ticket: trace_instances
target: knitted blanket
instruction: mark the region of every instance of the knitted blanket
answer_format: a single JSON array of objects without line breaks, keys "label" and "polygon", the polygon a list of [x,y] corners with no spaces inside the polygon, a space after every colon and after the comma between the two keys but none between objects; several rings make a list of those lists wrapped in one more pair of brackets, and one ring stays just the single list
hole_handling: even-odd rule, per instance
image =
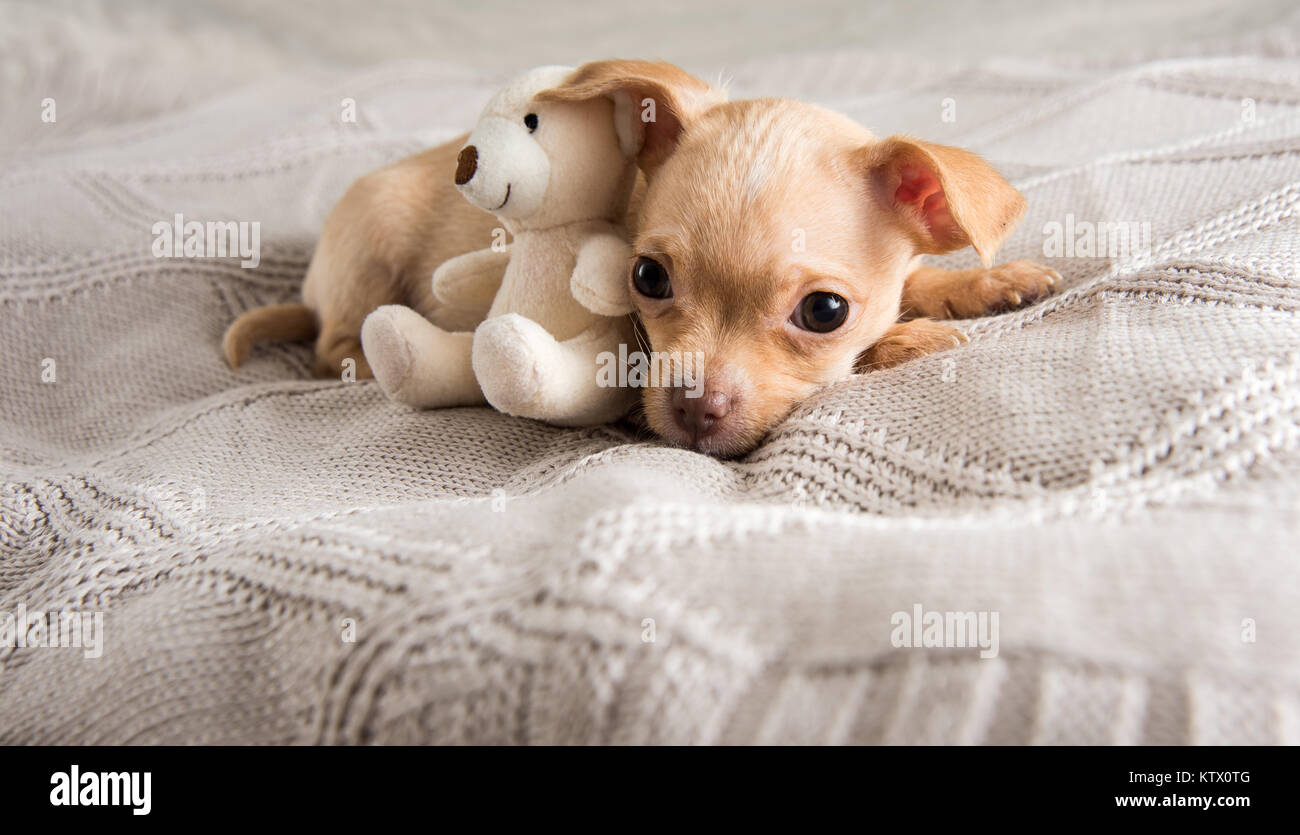
[{"label": "knitted blanket", "polygon": [[[224,327],[245,308],[294,299],[324,215],[357,175],[463,131],[506,76],[430,61],[269,77],[257,85],[146,107],[120,78],[99,78],[98,95],[26,95],[22,119],[6,120],[0,194],[0,743],[1300,743],[1300,70],[1292,28],[1246,55],[1096,63],[1015,59],[921,63],[851,51],[758,59],[730,67],[732,98],[785,94],[831,106],[884,133],[902,131],[983,153],[1029,198],[1029,212],[998,257],[1043,260],[1065,277],[1059,294],[1021,311],[962,323],[969,345],[833,385],[798,408],[752,455],[726,462],[665,446],[627,424],[568,431],[475,408],[416,413],[388,402],[373,383],[312,379],[306,346],[267,346],[232,374],[218,349]],[[973,266],[970,252],[939,261]]]}]

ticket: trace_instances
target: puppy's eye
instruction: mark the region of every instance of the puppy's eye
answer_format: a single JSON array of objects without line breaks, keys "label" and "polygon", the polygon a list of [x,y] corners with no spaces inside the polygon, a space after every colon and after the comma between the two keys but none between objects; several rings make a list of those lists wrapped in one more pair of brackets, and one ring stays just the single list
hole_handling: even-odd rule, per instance
[{"label": "puppy's eye", "polygon": [[524,123],[530,133],[536,131],[539,123],[538,120],[538,116],[534,113],[529,113],[524,118]]},{"label": "puppy's eye", "polygon": [[668,299],[672,294],[671,282],[666,269],[659,262],[641,255],[633,266],[633,283],[638,292],[645,296],[655,299]]},{"label": "puppy's eye", "polygon": [[800,328],[817,333],[828,333],[840,327],[846,320],[849,308],[848,302],[842,297],[833,293],[820,291],[811,293],[800,302],[792,317],[792,321]]}]

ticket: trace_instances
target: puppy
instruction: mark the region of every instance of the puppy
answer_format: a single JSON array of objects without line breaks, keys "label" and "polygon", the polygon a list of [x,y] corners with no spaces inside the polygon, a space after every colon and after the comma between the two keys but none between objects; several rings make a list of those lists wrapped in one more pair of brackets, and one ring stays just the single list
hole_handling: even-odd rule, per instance
[{"label": "puppy", "polygon": [[[650,429],[672,443],[726,458],[747,452],[803,398],[857,370],[879,369],[959,344],[964,336],[939,320],[982,316],[1029,304],[1050,292],[1059,275],[1025,260],[992,267],[992,258],[1025,210],[1025,199],[984,161],[967,151],[904,137],[879,138],[843,115],[793,100],[767,99],[727,102],[720,92],[668,63],[600,60],[583,66],[557,87],[537,94],[536,105],[609,97],[618,113],[635,115],[637,162],[645,178],[634,194],[628,219],[636,253],[626,275],[639,320],[656,354],[702,356],[703,384],[646,388],[642,398]],[[336,375],[344,358],[356,359],[358,378],[368,373],[358,343],[362,320],[379,304],[406,303],[443,328],[460,329],[482,312],[440,306],[431,294],[430,275],[442,260],[484,246],[496,221],[460,198],[453,186],[460,139],[363,177],[346,194],[327,222],[304,284],[303,303],[250,310],[233,323],[223,345],[233,368],[261,338],[304,339],[316,332],[316,368],[321,375]],[[952,272],[922,265],[919,256],[956,250],[973,246],[985,267]]]}]

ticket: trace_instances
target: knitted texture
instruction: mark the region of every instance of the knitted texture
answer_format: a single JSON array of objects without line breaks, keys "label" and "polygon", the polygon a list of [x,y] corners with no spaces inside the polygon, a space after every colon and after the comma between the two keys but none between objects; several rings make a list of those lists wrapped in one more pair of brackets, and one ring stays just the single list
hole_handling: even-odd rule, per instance
[{"label": "knitted texture", "polygon": [[[0,476],[0,616],[25,611],[103,612],[102,657],[66,647],[0,647],[0,743],[1300,743],[1300,216],[1300,77],[1295,32],[1271,33],[1254,58],[1182,58],[1101,66],[1016,59],[957,66],[879,59],[852,52],[759,60],[732,68],[732,98],[779,94],[824,103],[874,128],[969,147],[987,157],[1028,197],[1029,211],[998,257],[1045,261],[1065,277],[1059,294],[1021,311],[961,324],[970,344],[832,386],[798,408],[750,456],[728,463],[659,444],[628,424],[569,431],[476,408],[417,413],[388,401],[374,383],[312,380],[306,346],[265,346],[236,374],[221,360],[222,329],[246,308],[295,299],[322,218],[355,177],[467,128],[503,78],[434,63],[396,64],[343,76],[285,77],[157,114],[143,104],[89,115],[62,101],[56,123],[14,127],[0,184]],[[153,224],[184,220],[260,223],[260,260],[155,257]],[[998,651],[897,646],[892,620],[919,604],[925,611],[998,613]],[[1149,244],[1125,252],[1044,257],[1051,223],[1078,230],[1078,222],[1149,224]],[[342,99],[356,100],[356,122],[340,120]],[[939,262],[975,266],[969,251]]]}]

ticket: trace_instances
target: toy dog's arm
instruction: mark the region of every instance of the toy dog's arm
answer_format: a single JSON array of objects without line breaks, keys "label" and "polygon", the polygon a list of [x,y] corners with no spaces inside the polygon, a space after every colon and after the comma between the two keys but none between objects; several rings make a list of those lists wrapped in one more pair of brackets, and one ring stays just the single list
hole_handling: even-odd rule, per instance
[{"label": "toy dog's arm", "polygon": [[627,315],[634,310],[627,288],[627,276],[632,254],[631,246],[619,229],[611,224],[601,223],[582,242],[571,278],[570,289],[575,299],[585,308],[600,315],[613,317]]},{"label": "toy dog's arm", "polygon": [[443,262],[433,273],[432,284],[434,296],[441,302],[448,305],[486,311],[490,308],[500,285],[510,258],[509,245],[502,249],[485,248],[460,255]]}]

